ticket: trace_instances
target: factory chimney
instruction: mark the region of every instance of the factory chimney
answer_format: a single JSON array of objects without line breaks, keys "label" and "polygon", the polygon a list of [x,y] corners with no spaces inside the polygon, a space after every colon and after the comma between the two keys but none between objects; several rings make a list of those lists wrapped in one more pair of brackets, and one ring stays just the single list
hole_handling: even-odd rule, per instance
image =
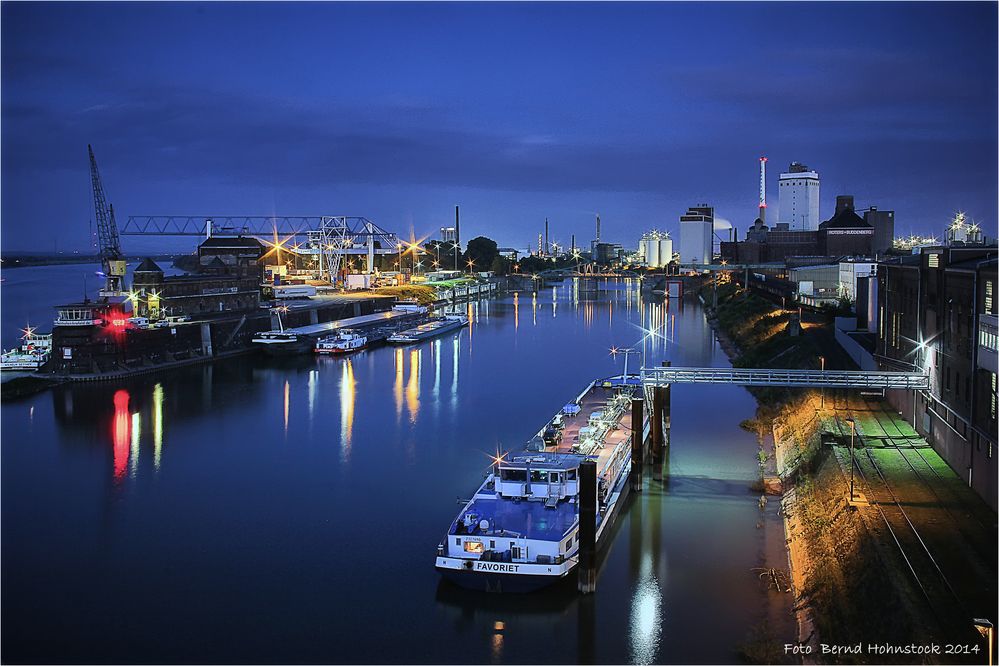
[{"label": "factory chimney", "polygon": [[600,244],[600,216],[598,212],[596,215],[596,242]]},{"label": "factory chimney", "polygon": [[550,252],[549,233],[549,222],[547,216],[545,219],[545,235],[544,237],[545,253],[547,256]]},{"label": "factory chimney", "polygon": [[766,165],[767,159],[765,156],[761,156],[759,160],[760,161],[759,210],[759,217],[761,221],[766,222],[765,216],[766,214]]},{"label": "factory chimney", "polygon": [[460,244],[460,228],[459,211],[459,207],[457,204],[455,207],[455,243]]}]

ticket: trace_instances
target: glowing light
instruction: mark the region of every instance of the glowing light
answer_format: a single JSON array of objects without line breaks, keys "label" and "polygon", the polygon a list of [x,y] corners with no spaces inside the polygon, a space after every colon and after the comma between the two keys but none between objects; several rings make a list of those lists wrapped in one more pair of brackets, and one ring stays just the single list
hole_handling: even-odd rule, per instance
[{"label": "glowing light", "polygon": [[352,429],[354,414],[356,394],[356,384],[351,360],[347,359],[343,364],[341,373],[340,392],[341,432],[341,456],[344,461],[349,459],[351,449]]},{"label": "glowing light", "polygon": [[290,383],[286,380],[284,384],[284,392],[283,415],[284,431],[287,436],[289,424],[290,406]]},{"label": "glowing light", "polygon": [[422,350],[420,349],[414,349],[410,351],[410,366],[409,377],[406,388],[406,402],[412,424],[416,422],[419,408],[419,399],[420,393],[419,380]]},{"label": "glowing light", "polygon": [[396,348],[394,355],[394,367],[395,371],[394,392],[395,403],[397,415],[397,420],[401,417],[403,400],[404,357],[402,348]]},{"label": "glowing light", "polygon": [[124,390],[117,390],[113,396],[114,414],[112,429],[114,478],[116,483],[121,481],[125,473],[129,456],[131,419],[128,407],[130,398],[129,393]]},{"label": "glowing light", "polygon": [[129,470],[129,474],[131,478],[135,477],[137,469],[139,454],[139,448],[141,433],[141,416],[139,412],[134,412],[131,417],[131,433],[130,442],[131,446]]},{"label": "glowing light", "polygon": [[154,468],[158,471],[160,467],[163,437],[163,386],[158,382],[154,387],[153,392],[152,417],[152,422],[154,453]]}]

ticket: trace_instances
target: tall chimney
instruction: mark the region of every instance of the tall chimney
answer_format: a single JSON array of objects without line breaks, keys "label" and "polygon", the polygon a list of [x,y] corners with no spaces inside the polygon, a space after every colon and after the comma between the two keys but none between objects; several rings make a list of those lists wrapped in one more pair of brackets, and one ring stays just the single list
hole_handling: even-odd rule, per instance
[{"label": "tall chimney", "polygon": [[460,228],[459,211],[459,207],[457,204],[455,207],[455,243],[460,246]]},{"label": "tall chimney", "polygon": [[545,219],[545,235],[544,239],[545,249],[545,253],[547,256],[550,252],[549,233],[549,222],[547,216]]},{"label": "tall chimney", "polygon": [[575,237],[573,233],[571,236],[571,254],[575,254]]},{"label": "tall chimney", "polygon": [[596,215],[596,242],[599,243],[600,241],[600,216],[598,212]]}]

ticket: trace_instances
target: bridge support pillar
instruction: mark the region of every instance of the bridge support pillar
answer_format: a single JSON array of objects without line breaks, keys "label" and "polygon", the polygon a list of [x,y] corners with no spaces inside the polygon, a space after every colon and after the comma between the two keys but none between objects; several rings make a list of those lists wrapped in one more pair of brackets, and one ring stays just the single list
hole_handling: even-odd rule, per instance
[{"label": "bridge support pillar", "polygon": [[[663,399],[663,432],[664,448],[666,452],[666,460],[669,456],[668,452],[670,444],[671,418],[671,384],[667,384],[663,389],[664,396]],[[662,362],[662,367],[670,367],[672,362],[667,360]]]},{"label": "bridge support pillar", "polygon": [[631,421],[632,425],[631,468],[631,490],[637,492],[642,490],[643,482],[643,470],[645,461],[644,422],[644,400],[640,398],[634,398],[631,403],[632,411]]},{"label": "bridge support pillar", "polygon": [[664,388],[657,386],[653,388],[652,410],[650,427],[652,442],[652,452],[653,480],[662,481],[662,471],[664,440],[663,418],[664,404]]},{"label": "bridge support pillar", "polygon": [[579,466],[579,544],[578,591],[585,594],[594,593],[596,585],[596,527],[597,493],[596,462],[592,460],[585,460]]}]

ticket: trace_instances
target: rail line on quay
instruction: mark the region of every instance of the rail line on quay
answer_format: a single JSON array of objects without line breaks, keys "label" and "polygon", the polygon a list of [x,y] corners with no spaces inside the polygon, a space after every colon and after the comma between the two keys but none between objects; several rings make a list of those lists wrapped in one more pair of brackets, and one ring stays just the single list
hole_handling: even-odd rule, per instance
[{"label": "rail line on quay", "polygon": [[[856,469],[868,490],[868,501],[875,505],[924,600],[941,628],[954,627],[954,605],[968,621],[967,630],[971,636],[971,616],[967,611],[967,606],[955,590],[948,577],[940,566],[923,537],[913,523],[891,486],[886,476],[869,449],[865,448],[866,457],[890,499],[885,499],[885,493],[878,490],[860,463],[863,458],[857,457]],[[894,521],[888,516],[889,511],[895,513]],[[943,583],[946,593],[940,587],[939,583]]]}]

